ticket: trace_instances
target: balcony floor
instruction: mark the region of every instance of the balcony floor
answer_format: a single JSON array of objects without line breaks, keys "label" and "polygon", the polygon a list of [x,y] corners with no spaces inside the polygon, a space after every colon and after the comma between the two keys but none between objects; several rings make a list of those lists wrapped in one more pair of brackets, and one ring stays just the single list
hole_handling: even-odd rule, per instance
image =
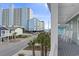
[{"label": "balcony floor", "polygon": [[58,56],[79,56],[79,45],[73,43],[67,42],[61,39],[59,39],[58,44]]}]

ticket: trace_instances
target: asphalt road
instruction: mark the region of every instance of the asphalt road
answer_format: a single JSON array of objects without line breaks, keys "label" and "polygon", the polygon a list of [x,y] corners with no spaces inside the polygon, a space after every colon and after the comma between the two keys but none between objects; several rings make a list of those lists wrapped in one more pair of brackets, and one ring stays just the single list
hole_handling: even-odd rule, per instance
[{"label": "asphalt road", "polygon": [[32,37],[25,39],[22,40],[18,42],[10,43],[3,45],[1,46],[0,44],[0,56],[11,56],[18,52],[20,50],[28,46],[28,41],[29,43],[31,39],[32,40],[35,36],[36,38],[36,35],[33,35]]}]

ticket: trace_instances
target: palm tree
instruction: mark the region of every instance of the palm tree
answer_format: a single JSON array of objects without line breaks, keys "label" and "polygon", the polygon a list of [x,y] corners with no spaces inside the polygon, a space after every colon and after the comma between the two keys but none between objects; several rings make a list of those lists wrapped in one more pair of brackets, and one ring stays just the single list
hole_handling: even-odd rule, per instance
[{"label": "palm tree", "polygon": [[32,47],[32,52],[34,57],[35,55],[35,40],[31,41],[27,44],[30,44],[28,45]]},{"label": "palm tree", "polygon": [[45,35],[44,34],[46,33],[43,32],[39,34],[38,35],[37,39],[38,43],[42,44],[41,45],[41,56],[44,56],[44,45]]},{"label": "palm tree", "polygon": [[[34,57],[35,55],[35,43],[37,43],[41,44],[41,56],[45,56],[43,55],[47,56],[48,48],[50,49],[50,37],[48,33],[42,32],[40,34],[39,33],[37,38],[33,38],[35,39],[32,41],[30,41],[29,46],[33,47],[32,48],[32,51]],[[45,49],[44,50],[44,48],[45,48]]]},{"label": "palm tree", "polygon": [[[50,47],[50,37],[48,33],[43,32],[39,34],[38,33],[37,42],[41,44],[41,55],[44,56],[44,55],[47,56],[48,47],[49,49]],[[44,50],[44,48],[45,48],[45,49]]]},{"label": "palm tree", "polygon": [[45,42],[45,56],[47,56],[48,47],[50,50],[50,37],[48,33],[46,33],[45,36],[46,37]]},{"label": "palm tree", "polygon": [[35,56],[35,40],[33,40],[32,45],[33,56]]}]

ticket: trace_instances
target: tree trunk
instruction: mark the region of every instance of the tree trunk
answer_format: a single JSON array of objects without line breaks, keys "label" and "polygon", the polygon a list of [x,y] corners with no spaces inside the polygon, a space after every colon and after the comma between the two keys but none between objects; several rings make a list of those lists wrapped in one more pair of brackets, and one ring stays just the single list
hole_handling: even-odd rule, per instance
[{"label": "tree trunk", "polygon": [[13,34],[12,36],[12,41],[13,39]]},{"label": "tree trunk", "polygon": [[34,57],[35,55],[35,48],[34,44],[32,44],[33,54]]},{"label": "tree trunk", "polygon": [[47,56],[48,47],[46,45],[45,48],[45,56]]},{"label": "tree trunk", "polygon": [[15,39],[16,41],[16,35],[14,35]]},{"label": "tree trunk", "polygon": [[42,43],[41,48],[41,56],[44,56],[44,45]]}]

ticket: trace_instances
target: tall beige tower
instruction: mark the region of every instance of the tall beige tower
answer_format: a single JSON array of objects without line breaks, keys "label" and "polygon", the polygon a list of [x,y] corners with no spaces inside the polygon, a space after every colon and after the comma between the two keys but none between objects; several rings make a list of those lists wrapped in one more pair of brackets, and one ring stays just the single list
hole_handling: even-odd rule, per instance
[{"label": "tall beige tower", "polygon": [[3,9],[2,14],[2,24],[4,27],[8,27],[9,25],[9,9]]},{"label": "tall beige tower", "polygon": [[29,19],[31,20],[33,17],[33,12],[31,8],[29,8]]},{"label": "tall beige tower", "polygon": [[0,6],[0,25],[2,25],[2,8]]},{"label": "tall beige tower", "polygon": [[13,20],[14,16],[14,4],[11,3],[9,6],[9,27],[11,27],[15,24],[13,22],[14,18]]},{"label": "tall beige tower", "polygon": [[13,14],[14,18],[13,17],[14,21],[14,27],[20,27],[21,25],[21,20],[22,14],[21,16],[22,12],[21,13],[22,9],[20,8],[14,8],[14,16]]},{"label": "tall beige tower", "polygon": [[21,15],[21,27],[25,29],[26,30],[28,30],[29,22],[29,8],[22,8]]}]

